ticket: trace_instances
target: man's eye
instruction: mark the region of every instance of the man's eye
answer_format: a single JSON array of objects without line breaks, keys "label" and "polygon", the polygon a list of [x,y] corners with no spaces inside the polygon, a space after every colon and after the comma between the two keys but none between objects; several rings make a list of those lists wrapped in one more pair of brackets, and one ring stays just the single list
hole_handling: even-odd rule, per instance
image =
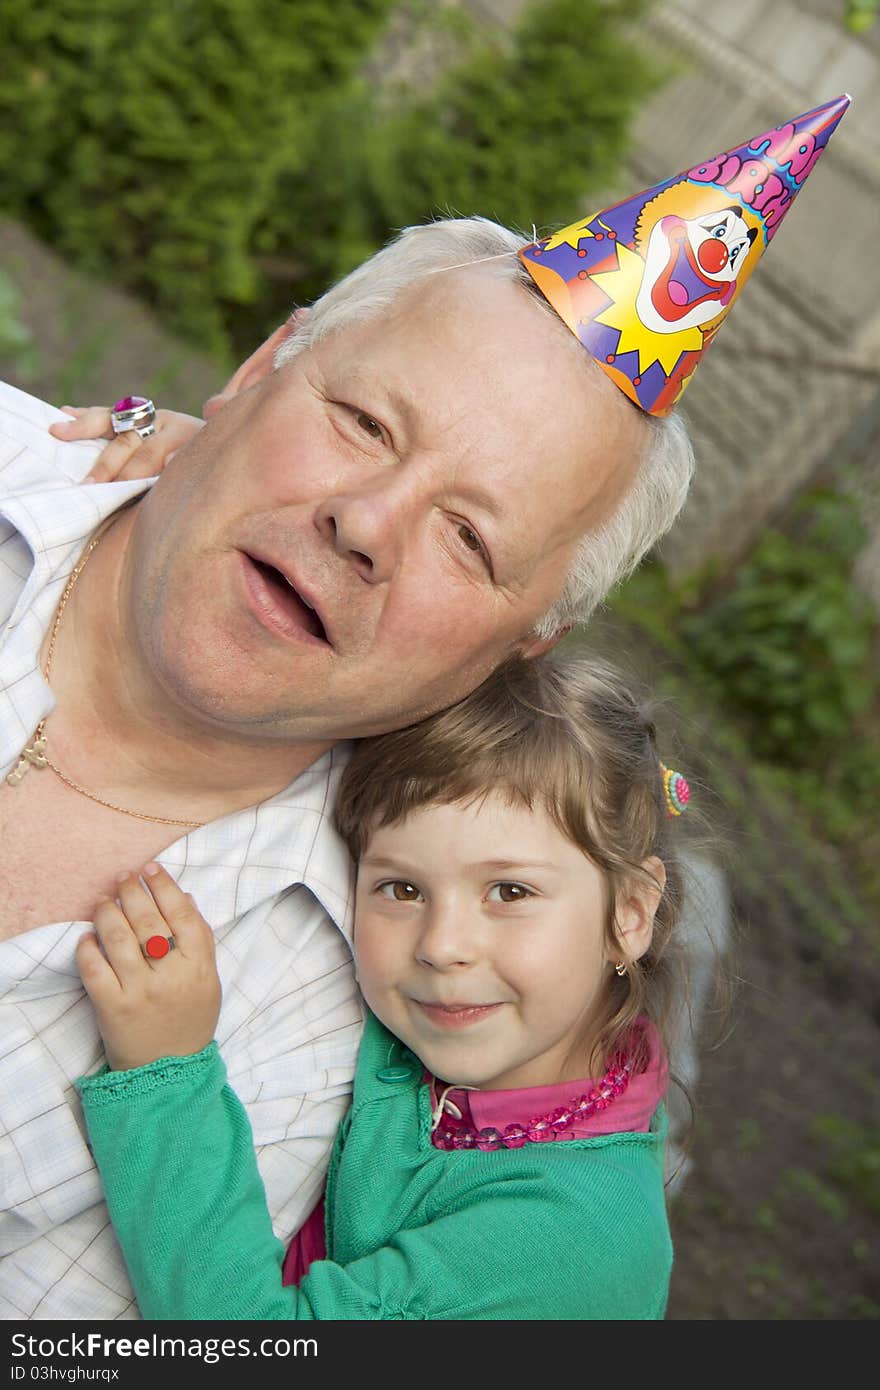
[{"label": "man's eye", "polygon": [[490,574],[492,574],[492,564],[486,548],[477,533],[466,523],[460,522],[456,527],[458,536],[468,550],[481,556]]},{"label": "man's eye", "polygon": [[508,903],[522,901],[534,895],[523,885],[511,882],[504,882],[493,885],[489,892],[488,897],[490,901],[498,901]]},{"label": "man's eye", "polygon": [[359,427],[372,438],[381,439],[383,436],[383,430],[381,425],[372,417],[362,411],[356,413],[356,420]]},{"label": "man's eye", "polygon": [[478,552],[482,550],[482,545],[479,538],[473,530],[468,526],[464,524],[460,524],[458,528],[458,534],[468,549]]},{"label": "man's eye", "polygon": [[411,902],[419,900],[420,896],[418,888],[410,882],[396,880],[386,882],[379,885],[377,890],[382,896],[399,901]]}]

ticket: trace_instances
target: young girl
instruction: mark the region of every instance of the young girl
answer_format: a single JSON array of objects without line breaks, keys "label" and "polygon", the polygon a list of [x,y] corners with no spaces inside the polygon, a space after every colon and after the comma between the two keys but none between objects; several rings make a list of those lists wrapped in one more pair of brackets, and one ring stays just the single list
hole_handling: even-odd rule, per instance
[{"label": "young girl", "polygon": [[664,1094],[667,1072],[662,1030],[671,992],[676,879],[667,833],[688,795],[685,782],[658,762],[653,727],[617,674],[592,658],[555,658],[504,666],[468,699],[422,724],[359,744],[342,783],[336,820],[358,863],[354,951],[368,1012],[351,1102],[332,1155],[323,1208],[293,1241],[282,1285],[283,1248],[272,1232],[245,1111],[228,1085],[213,1035],[220,999],[210,929],[170,877],[154,863],[120,881],[118,903],[103,903],[77,957],[105,1039],[108,1069],[78,1082],[92,1146],[143,1316],[149,1319],[660,1319],[664,1316],[672,1256],[663,1190]]}]

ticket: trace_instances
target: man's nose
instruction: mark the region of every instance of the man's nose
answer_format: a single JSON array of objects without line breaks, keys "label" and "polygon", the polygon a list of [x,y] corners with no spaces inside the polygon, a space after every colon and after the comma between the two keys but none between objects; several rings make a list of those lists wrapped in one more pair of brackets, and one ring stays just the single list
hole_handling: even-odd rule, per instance
[{"label": "man's nose", "polygon": [[435,904],[430,905],[424,916],[422,928],[416,947],[416,956],[419,961],[435,969],[443,970],[473,964],[479,956],[480,946],[480,932],[479,925],[469,921],[469,915],[461,909],[460,904]]},{"label": "man's nose", "polygon": [[324,499],[315,512],[315,523],[322,536],[330,543],[339,555],[349,561],[366,581],[377,584],[390,580],[400,562],[407,536],[412,535],[424,503],[418,487],[401,475],[403,470],[389,469],[359,485],[343,488]]}]

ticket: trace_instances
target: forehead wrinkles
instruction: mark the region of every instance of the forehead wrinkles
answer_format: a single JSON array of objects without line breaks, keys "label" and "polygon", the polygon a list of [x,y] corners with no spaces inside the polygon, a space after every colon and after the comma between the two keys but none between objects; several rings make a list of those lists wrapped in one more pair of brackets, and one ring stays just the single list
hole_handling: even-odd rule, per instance
[{"label": "forehead wrinkles", "polygon": [[[572,335],[519,285],[499,279],[476,267],[434,274],[403,292],[383,315],[339,332],[347,339],[345,355],[370,367],[372,360],[387,365],[388,356],[399,355],[404,376],[420,383],[436,368],[441,368],[449,386],[444,402],[448,408],[453,390],[464,390],[478,373],[491,371],[495,392],[503,392],[509,374],[526,369],[533,375],[543,373],[548,337],[560,346]],[[580,354],[582,350],[572,337],[571,344]]]}]

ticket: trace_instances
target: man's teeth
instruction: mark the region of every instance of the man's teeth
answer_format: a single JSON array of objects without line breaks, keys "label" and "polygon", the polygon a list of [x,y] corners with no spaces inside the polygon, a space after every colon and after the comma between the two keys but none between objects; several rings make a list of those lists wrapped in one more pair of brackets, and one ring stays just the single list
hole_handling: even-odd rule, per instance
[{"label": "man's teeth", "polygon": [[291,581],[285,576],[284,576],[287,581],[289,587],[291,587],[301,602],[308,608],[314,612],[315,605],[308,601],[300,592],[296,590]]}]

